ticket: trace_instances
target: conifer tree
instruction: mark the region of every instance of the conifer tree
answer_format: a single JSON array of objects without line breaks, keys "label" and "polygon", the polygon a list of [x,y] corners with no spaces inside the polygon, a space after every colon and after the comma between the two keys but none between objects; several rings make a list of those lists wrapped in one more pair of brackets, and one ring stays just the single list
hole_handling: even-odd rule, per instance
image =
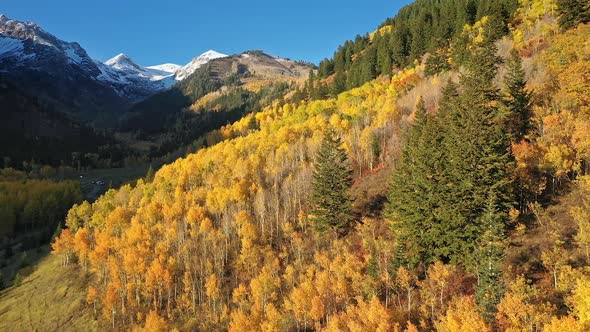
[{"label": "conifer tree", "polygon": [[567,30],[575,27],[580,24],[590,22],[590,3],[586,0],[558,0],[558,6],[559,18],[558,23],[562,29]]},{"label": "conifer tree", "polygon": [[522,65],[522,61],[517,51],[513,50],[507,64],[507,73],[504,79],[505,91],[506,97],[504,98],[505,118],[507,130],[511,140],[515,142],[521,141],[528,133],[532,128],[531,124],[532,110],[530,93],[526,89],[525,73]]},{"label": "conifer tree", "polygon": [[319,149],[316,161],[314,165],[314,171],[312,181],[312,190],[311,203],[312,207],[311,218],[318,232],[322,233],[331,230],[338,232],[345,231],[346,227],[353,221],[352,206],[349,194],[349,190],[352,184],[352,177],[353,171],[348,161],[346,153],[341,146],[342,142],[333,129],[327,129],[324,139]]},{"label": "conifer tree", "polygon": [[491,43],[475,50],[465,65],[466,71],[461,77],[460,82],[463,89],[462,94],[452,103],[448,113],[444,133],[444,149],[447,155],[445,170],[445,191],[439,214],[444,221],[437,237],[437,247],[443,256],[472,267],[474,245],[483,233],[483,228],[479,220],[491,194],[495,197],[499,213],[506,213],[511,203],[511,186],[509,145],[502,125],[499,121],[499,111],[496,105],[499,100],[499,93],[493,82],[497,72],[498,59],[495,46]]},{"label": "conifer tree", "polygon": [[479,243],[477,254],[478,278],[478,283],[476,286],[476,300],[482,312],[485,319],[489,322],[493,321],[499,303],[504,293],[504,287],[501,278],[501,267],[505,253],[505,245],[506,237],[504,231],[505,220],[502,213],[495,207],[496,199],[492,194],[489,199],[480,221],[484,229],[484,232]]},{"label": "conifer tree", "polygon": [[476,243],[486,233],[481,219],[489,197],[493,195],[500,217],[506,216],[511,200],[510,158],[507,139],[499,119],[497,104],[499,100],[499,93],[493,82],[496,75],[498,60],[495,47],[492,43],[478,49],[465,65],[466,71],[460,79],[462,89],[460,95],[456,86],[452,82],[445,88],[437,117],[423,116],[419,106],[415,121],[408,135],[409,140],[394,174],[386,214],[393,222],[395,233],[401,243],[405,245],[405,257],[410,263],[429,262],[439,259],[462,264],[471,269],[477,268]]},{"label": "conifer tree", "polygon": [[433,250],[434,236],[434,230],[439,222],[432,210],[436,208],[439,190],[438,186],[441,164],[444,158],[440,147],[442,138],[435,119],[427,114],[424,101],[421,97],[416,107],[415,119],[407,134],[407,141],[392,181],[386,208],[386,216],[394,222],[394,231],[401,246],[399,250],[403,257],[396,257],[414,266],[422,261],[436,261]]}]

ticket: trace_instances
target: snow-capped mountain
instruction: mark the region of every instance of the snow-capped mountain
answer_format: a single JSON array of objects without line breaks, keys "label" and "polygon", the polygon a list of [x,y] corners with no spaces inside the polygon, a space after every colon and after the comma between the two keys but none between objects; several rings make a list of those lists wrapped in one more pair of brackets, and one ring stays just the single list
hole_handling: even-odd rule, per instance
[{"label": "snow-capped mountain", "polygon": [[146,79],[153,82],[156,81],[160,81],[175,75],[175,72],[182,66],[174,64],[166,64],[147,67],[140,66],[125,54],[122,53],[104,62],[104,64],[112,68],[120,74],[124,74],[126,77]]},{"label": "snow-capped mountain", "polygon": [[170,73],[174,73],[178,71],[178,70],[183,67],[180,65],[169,63],[165,63],[165,64],[150,66],[146,67],[146,68],[154,70],[158,70],[164,72]]},{"label": "snow-capped mountain", "polygon": [[[59,95],[54,97],[61,100],[69,100],[71,96],[80,97],[76,90],[85,89],[83,96],[95,91],[104,96],[99,98],[87,97],[97,101],[123,98],[118,104],[127,104],[139,101],[155,93],[168,88],[189,75],[206,62],[226,55],[213,51],[209,51],[196,58],[185,66],[168,63],[147,67],[137,64],[128,55],[120,54],[103,63],[91,58],[77,42],[66,42],[45,31],[35,23],[13,20],[0,14],[0,70],[12,76],[18,86],[39,89],[44,91],[46,86],[34,85],[42,81],[51,82],[50,91],[53,87]],[[90,87],[93,85],[102,85],[99,87]],[[107,89],[115,94],[109,93]]]},{"label": "snow-capped mountain", "polygon": [[130,89],[127,85],[132,84],[143,87],[150,91],[159,91],[169,88],[177,82],[191,75],[194,71],[212,60],[220,58],[227,57],[227,55],[211,50],[210,50],[193,59],[194,60],[184,66],[168,63],[154,66],[144,67],[134,62],[130,57],[123,53],[119,54],[103,63],[96,63],[102,72],[97,78],[101,80],[108,81],[116,85],[124,84],[123,90]]},{"label": "snow-capped mountain", "polygon": [[82,77],[88,81],[94,81],[110,89],[119,97],[131,102],[139,101],[155,93],[168,88],[193,73],[197,68],[214,59],[225,57],[227,55],[211,50],[206,52],[195,58],[185,66],[169,63],[147,67],[142,66],[136,63],[128,56],[122,53],[104,62],[93,60],[77,42],[66,42],[45,31],[35,23],[12,20],[4,15],[0,15],[0,71],[11,73],[16,77],[26,76],[21,73],[35,71],[35,77],[45,73],[53,77],[60,77],[70,81]]},{"label": "snow-capped mountain", "polygon": [[[122,53],[102,63],[96,61],[96,64],[102,73],[96,79],[111,83],[118,93],[123,94],[132,93],[134,89],[142,97],[146,97],[161,90],[166,89],[173,85],[176,81],[174,77],[175,71],[169,71],[162,69],[147,68],[139,65],[133,61],[130,57]],[[166,66],[154,66],[160,68],[179,68],[179,65],[169,64]],[[141,95],[141,91],[147,92],[147,95]]]},{"label": "snow-capped mountain", "polygon": [[124,55],[120,55],[112,59],[106,64],[93,60],[78,43],[64,41],[45,31],[34,22],[22,22],[0,15],[0,71],[4,72],[16,86],[35,95],[39,92],[50,101],[57,102],[60,108],[65,105],[68,111],[91,111],[93,105],[101,110],[107,109],[111,110],[122,109],[131,104],[169,87],[174,83],[174,79],[166,79],[174,74],[143,68]]},{"label": "snow-capped mountain", "polygon": [[77,43],[63,41],[42,29],[33,22],[22,22],[0,15],[0,72],[3,78],[25,94],[38,98],[41,102],[61,111],[72,115],[81,120],[95,120],[97,116],[108,117],[107,112],[113,114],[123,109],[133,100],[129,97],[118,95],[111,85],[96,79],[102,72],[84,49]]},{"label": "snow-capped mountain", "polygon": [[94,74],[99,73],[92,60],[81,46],[75,42],[65,42],[46,32],[33,22],[22,22],[10,19],[4,15],[0,15],[0,58],[4,64],[9,64],[16,67],[30,67],[31,63],[41,65],[35,68],[40,70],[52,68],[44,68],[42,65],[52,61],[58,61],[67,64],[72,64],[77,66]]},{"label": "snow-capped mountain", "polygon": [[210,50],[206,52],[195,58],[189,63],[181,68],[176,72],[176,80],[182,80],[190,75],[196,71],[199,68],[210,61],[215,59],[227,57],[227,55],[217,52],[213,50]]}]

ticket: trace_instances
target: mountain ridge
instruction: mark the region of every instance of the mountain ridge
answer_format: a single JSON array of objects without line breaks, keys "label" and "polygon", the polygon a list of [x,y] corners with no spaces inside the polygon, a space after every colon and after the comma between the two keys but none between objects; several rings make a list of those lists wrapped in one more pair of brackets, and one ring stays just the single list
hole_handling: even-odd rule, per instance
[{"label": "mountain ridge", "polygon": [[[210,50],[196,57],[190,62],[183,66],[167,63],[146,67],[140,65],[133,61],[128,55],[121,53],[104,62],[93,59],[78,42],[67,42],[44,30],[34,22],[14,20],[0,13],[0,70],[13,76],[16,81],[20,77],[25,77],[24,72],[35,69],[37,77],[45,73],[52,76],[65,77],[70,81],[74,80],[73,76],[85,79],[91,87],[86,90],[100,90],[111,89],[114,94],[105,99],[112,99],[113,103],[103,107],[121,109],[125,108],[158,92],[169,88],[178,81],[184,79],[201,66],[209,61],[227,55]],[[66,84],[63,88],[76,90],[76,87]],[[22,82],[21,87],[26,88],[29,82]],[[62,96],[56,96],[52,99],[63,99]],[[102,93],[110,94],[106,90]]]}]

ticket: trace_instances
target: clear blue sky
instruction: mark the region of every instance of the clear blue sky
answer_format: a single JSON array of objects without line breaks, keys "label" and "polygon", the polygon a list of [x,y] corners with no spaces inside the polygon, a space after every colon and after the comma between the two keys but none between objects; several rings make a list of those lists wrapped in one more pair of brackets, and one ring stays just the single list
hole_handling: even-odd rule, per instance
[{"label": "clear blue sky", "polygon": [[336,47],[346,40],[373,30],[388,17],[394,16],[398,9],[411,1],[407,0],[301,0],[297,1],[265,0],[252,1],[224,0],[193,1],[187,0],[144,1],[134,0],[1,0],[0,12],[11,18],[26,21],[34,21],[47,31],[66,41],[78,41],[92,57],[103,61],[121,52],[125,53],[142,65],[152,65],[167,62],[185,64],[194,57],[210,49],[229,54],[239,53],[245,50],[260,49],[275,55],[318,63],[321,59],[331,56]]}]

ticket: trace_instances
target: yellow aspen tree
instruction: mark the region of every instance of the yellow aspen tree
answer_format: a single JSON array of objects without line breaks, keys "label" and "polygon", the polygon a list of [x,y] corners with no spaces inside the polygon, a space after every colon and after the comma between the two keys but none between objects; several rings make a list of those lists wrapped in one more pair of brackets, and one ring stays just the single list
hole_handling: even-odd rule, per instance
[{"label": "yellow aspen tree", "polygon": [[61,265],[68,265],[73,252],[74,246],[74,235],[70,229],[64,229],[59,236],[55,240],[52,244],[52,253],[56,254],[61,255]]},{"label": "yellow aspen tree", "polygon": [[399,288],[402,289],[406,296],[406,309],[408,318],[411,318],[411,313],[413,305],[413,294],[417,278],[413,272],[402,266],[398,270],[396,276],[396,282]]},{"label": "yellow aspen tree", "polygon": [[479,313],[479,310],[472,297],[461,297],[454,300],[450,305],[445,316],[442,317],[441,320],[435,323],[437,331],[442,332],[480,332],[491,331]]},{"label": "yellow aspen tree", "polygon": [[571,316],[560,317],[562,318],[553,317],[550,322],[544,325],[543,330],[545,332],[582,332],[586,331],[582,326],[578,320]]},{"label": "yellow aspen tree", "polygon": [[590,329],[590,277],[583,277],[576,280],[576,285],[572,292],[572,294],[568,299],[574,315],[578,318],[581,325],[586,330]]},{"label": "yellow aspen tree", "polygon": [[161,317],[156,310],[150,310],[146,317],[144,326],[137,331],[146,332],[162,332],[168,330],[168,324],[165,318]]}]

